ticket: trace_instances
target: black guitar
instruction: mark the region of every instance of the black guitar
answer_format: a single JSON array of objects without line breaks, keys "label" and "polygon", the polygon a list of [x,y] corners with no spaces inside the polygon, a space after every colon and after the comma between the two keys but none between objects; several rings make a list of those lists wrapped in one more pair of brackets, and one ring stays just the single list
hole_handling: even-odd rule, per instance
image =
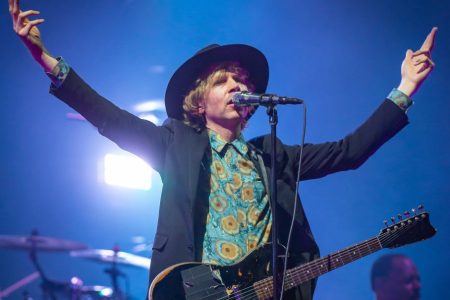
[{"label": "black guitar", "polygon": [[[258,247],[237,263],[229,266],[221,266],[191,262],[174,265],[161,272],[153,281],[149,289],[149,300],[178,299],[200,300],[223,299],[247,300],[254,299],[272,299],[272,289],[271,256],[272,246],[268,244]],[[288,269],[285,280],[284,289],[286,291],[310,280],[384,248],[394,248],[426,239],[432,237],[436,232],[435,228],[430,224],[428,213],[423,211],[420,205],[419,212],[413,211],[412,216],[406,213],[406,219],[399,217],[397,224],[392,217],[392,225],[388,226],[385,220],[386,228],[382,229],[378,235],[372,238],[334,253],[304,264]]]}]

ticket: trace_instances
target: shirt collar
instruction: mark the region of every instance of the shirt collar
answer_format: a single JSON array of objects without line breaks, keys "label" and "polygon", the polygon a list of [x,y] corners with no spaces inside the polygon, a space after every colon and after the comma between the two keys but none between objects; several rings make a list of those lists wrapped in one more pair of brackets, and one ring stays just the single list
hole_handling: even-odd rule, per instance
[{"label": "shirt collar", "polygon": [[242,156],[246,155],[248,151],[248,147],[246,142],[242,134],[240,134],[238,138],[237,138],[231,142],[228,142],[221,138],[219,134],[216,132],[210,129],[208,129],[208,133],[211,146],[211,148],[215,150],[216,152],[220,154],[226,147],[225,146],[232,144],[234,147]]}]

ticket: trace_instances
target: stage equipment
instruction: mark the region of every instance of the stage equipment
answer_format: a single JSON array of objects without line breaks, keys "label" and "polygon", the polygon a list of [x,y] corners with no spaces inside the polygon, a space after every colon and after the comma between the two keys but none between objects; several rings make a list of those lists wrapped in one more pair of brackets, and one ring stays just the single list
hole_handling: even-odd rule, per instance
[{"label": "stage equipment", "polygon": [[[67,282],[51,280],[45,275],[41,266],[38,262],[37,255],[38,252],[61,252],[75,250],[79,250],[88,248],[87,246],[81,243],[73,241],[58,239],[50,237],[40,236],[35,228],[29,236],[16,236],[0,235],[0,248],[4,248],[25,251],[29,251],[29,257],[42,280],[41,287],[44,299],[49,299],[56,300],[58,295],[67,295],[65,298],[71,295],[72,288],[71,283]],[[78,300],[80,298],[73,298]]]},{"label": "stage equipment", "polygon": [[[149,287],[148,300],[160,300],[169,299],[178,300],[185,299],[194,300],[237,299],[243,300],[258,299],[272,299],[274,294],[273,285],[273,273],[270,269],[271,264],[272,248],[271,244],[265,244],[250,252],[246,257],[234,265],[223,266],[193,262],[180,263],[167,268],[158,274]],[[284,290],[287,291],[331,271],[385,248],[396,248],[408,244],[424,240],[433,237],[436,232],[435,228],[431,225],[428,212],[423,211],[423,206],[419,206],[418,210],[412,209],[413,215],[405,213],[405,218],[399,216],[397,223],[393,217],[391,226],[386,220],[386,228],[382,229],[378,235],[362,242],[304,264],[294,262],[302,262],[302,258],[296,257],[297,253],[290,253],[293,259],[286,274]]]},{"label": "stage equipment", "polygon": [[79,258],[83,258],[106,263],[113,263],[126,266],[138,267],[146,269],[150,269],[150,264],[151,260],[148,258],[120,251],[109,250],[103,249],[86,249],[88,250],[72,251],[70,253],[71,256]]},{"label": "stage equipment", "polygon": [[297,98],[282,96],[271,94],[260,94],[252,93],[244,91],[245,92],[238,92],[233,95],[232,98],[233,103],[237,106],[257,106],[259,105],[268,106],[280,104],[302,104],[305,102],[302,100]]},{"label": "stage equipment", "polygon": [[35,251],[53,251],[51,252],[63,251],[80,250],[89,248],[87,246],[81,243],[73,241],[58,239],[50,237],[40,236],[33,233],[28,236],[18,236],[0,235],[0,248],[4,248],[20,250]]},{"label": "stage equipment", "polygon": [[[277,108],[278,103],[290,104],[288,98],[296,104],[304,104],[303,100],[291,98],[281,97],[268,94],[253,94],[246,92],[234,94],[232,101],[238,105],[245,106],[258,104],[238,104],[241,100],[245,100],[245,96],[248,96],[247,101],[258,103],[266,107],[266,112],[269,118],[269,122],[271,130],[271,152],[270,185],[263,171],[264,182],[269,196],[270,205],[272,213],[272,218],[271,237],[274,242],[272,245],[272,268],[274,276],[272,281],[273,299],[277,300],[281,298],[282,290],[284,279],[284,272],[280,272],[280,264],[283,260],[285,267],[288,261],[287,253],[289,249],[289,242],[291,233],[291,229],[284,254],[279,255],[278,240],[278,228],[277,209],[278,205],[277,196],[277,178],[276,176],[278,167],[276,158],[277,154],[276,150],[277,132],[278,117]],[[299,163],[299,173],[300,175],[301,162],[303,150],[303,139],[302,142]],[[258,159],[261,170],[266,169],[261,156]],[[295,218],[295,210],[297,201],[295,200],[292,225]],[[304,105],[304,110],[305,114],[304,119],[306,122],[306,105]],[[299,191],[296,189],[296,198]],[[296,187],[298,190],[298,182]]]},{"label": "stage equipment", "polygon": [[124,252],[119,251],[119,249],[116,245],[112,250],[102,249],[90,249],[70,252],[70,255],[74,257],[87,259],[110,264],[109,268],[104,269],[104,272],[110,276],[112,284],[112,299],[118,299],[122,300],[127,298],[125,293],[120,288],[118,281],[119,277],[126,277],[125,273],[121,272],[118,267],[119,265],[143,268],[148,270],[150,267],[150,259]]}]

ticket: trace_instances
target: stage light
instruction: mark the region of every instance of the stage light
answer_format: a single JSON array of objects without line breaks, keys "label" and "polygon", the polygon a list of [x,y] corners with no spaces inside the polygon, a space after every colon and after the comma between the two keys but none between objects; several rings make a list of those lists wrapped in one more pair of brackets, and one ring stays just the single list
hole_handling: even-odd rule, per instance
[{"label": "stage light", "polygon": [[138,157],[127,155],[105,154],[103,167],[104,171],[103,173],[104,181],[106,184],[136,189],[146,190],[150,190],[152,179],[152,171],[151,167]]},{"label": "stage light", "polygon": [[161,122],[161,120],[155,115],[151,113],[147,113],[145,114],[140,114],[137,116],[141,119],[147,120],[155,124],[160,124]]},{"label": "stage light", "polygon": [[[108,297],[108,298],[113,295],[113,290],[111,288],[105,287],[99,287],[102,288],[98,291],[98,295],[102,297]],[[93,298],[87,297],[87,299],[91,299]]]},{"label": "stage light", "polygon": [[149,100],[144,100],[140,102],[133,107],[136,112],[141,113],[146,113],[158,111],[163,112],[165,112],[165,107],[164,100],[160,99],[147,99]]}]

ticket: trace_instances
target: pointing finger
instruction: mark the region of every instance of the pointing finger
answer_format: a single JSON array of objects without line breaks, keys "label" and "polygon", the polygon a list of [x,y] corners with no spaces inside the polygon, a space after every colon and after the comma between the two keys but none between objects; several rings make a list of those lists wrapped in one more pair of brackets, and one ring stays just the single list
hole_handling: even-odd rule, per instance
[{"label": "pointing finger", "polygon": [[435,39],[435,36],[438,29],[437,27],[433,27],[433,28],[422,45],[420,49],[421,50],[427,51],[431,52],[433,48]]}]

